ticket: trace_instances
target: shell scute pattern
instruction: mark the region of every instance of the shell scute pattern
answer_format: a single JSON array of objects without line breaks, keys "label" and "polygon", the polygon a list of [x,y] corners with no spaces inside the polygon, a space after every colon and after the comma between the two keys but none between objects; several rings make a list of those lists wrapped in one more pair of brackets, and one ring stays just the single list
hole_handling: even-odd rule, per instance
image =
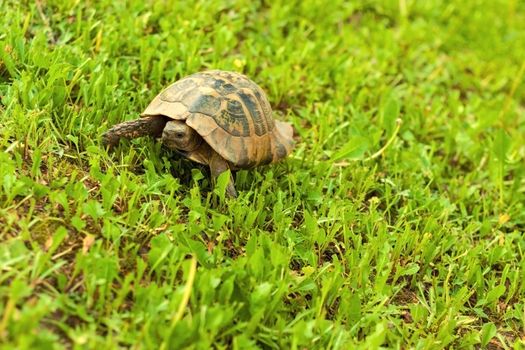
[{"label": "shell scute pattern", "polygon": [[[196,82],[188,92],[181,97],[181,102],[188,106],[188,110],[193,113],[201,113],[213,118],[217,125],[232,136],[243,137],[249,137],[253,131],[258,136],[263,136],[274,127],[271,117],[271,108],[258,86],[243,76],[220,71],[210,71],[198,73],[191,76]],[[217,96],[208,95],[202,91],[205,86],[209,87],[216,92]]]},{"label": "shell scute pattern", "polygon": [[242,74],[231,72],[214,70],[196,73],[186,77],[173,84],[159,94],[142,115],[164,115],[177,120],[186,120],[187,124],[203,137],[206,142],[217,152],[237,168],[247,168],[260,164],[266,164],[284,157],[292,150],[292,129],[277,125],[272,116],[272,110],[265,93],[258,85]]},{"label": "shell scute pattern", "polygon": [[260,106],[257,102],[255,97],[251,94],[243,91],[240,91],[238,94],[240,98],[243,102],[252,118],[255,132],[256,135],[261,136],[267,133],[267,129],[266,125],[260,110]]},{"label": "shell scute pattern", "polygon": [[195,98],[189,107],[188,110],[193,113],[201,113],[213,117],[215,117],[219,111],[221,107],[221,99],[215,96],[204,94],[197,93]]},{"label": "shell scute pattern", "polygon": [[272,111],[271,107],[262,90],[257,86],[256,86],[254,90],[254,93],[259,103],[262,113],[262,114],[265,118],[268,127],[268,131],[269,131],[273,130],[274,126],[274,122],[272,116]]},{"label": "shell scute pattern", "polygon": [[213,82],[213,87],[220,95],[225,96],[234,93],[237,89],[236,87],[229,82],[225,80],[221,79],[216,79],[214,83]]},{"label": "shell scute pattern", "polygon": [[182,100],[184,95],[188,91],[193,91],[197,85],[195,81],[191,78],[187,78],[179,81],[173,84],[167,88],[161,93],[160,98],[162,101],[171,102],[178,102]]},{"label": "shell scute pattern", "polygon": [[233,136],[246,137],[250,135],[250,127],[241,103],[239,101],[231,99],[226,99],[226,108],[222,109],[218,114],[213,117],[218,126]]}]

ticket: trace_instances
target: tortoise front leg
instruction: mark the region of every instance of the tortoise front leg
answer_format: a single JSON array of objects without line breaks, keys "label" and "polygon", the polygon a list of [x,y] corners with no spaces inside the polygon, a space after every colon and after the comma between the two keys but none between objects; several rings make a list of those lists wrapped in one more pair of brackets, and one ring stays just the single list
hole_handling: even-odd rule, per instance
[{"label": "tortoise front leg", "polygon": [[102,141],[104,146],[108,146],[111,148],[117,146],[121,138],[125,138],[130,139],[145,136],[151,136],[156,138],[161,137],[163,128],[166,124],[166,119],[160,116],[153,116],[149,117],[141,118],[135,120],[127,121],[114,126],[102,135]]},{"label": "tortoise front leg", "polygon": [[[209,162],[209,166],[211,171],[212,179],[215,181],[220,174],[230,169],[228,162],[222,158],[219,154],[214,151],[213,152],[210,158]],[[226,189],[227,194],[231,197],[235,198],[237,197],[237,193],[235,189],[233,177],[234,176],[230,175],[230,179]]]}]

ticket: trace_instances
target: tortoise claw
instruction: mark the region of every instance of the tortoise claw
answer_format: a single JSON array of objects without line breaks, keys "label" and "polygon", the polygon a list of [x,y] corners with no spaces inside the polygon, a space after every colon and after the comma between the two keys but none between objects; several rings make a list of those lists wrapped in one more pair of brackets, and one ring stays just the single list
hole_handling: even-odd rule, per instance
[{"label": "tortoise claw", "polygon": [[[226,171],[230,169],[229,163],[216,152],[212,150],[212,153],[209,159],[209,165],[212,177],[215,181],[219,175]],[[233,198],[237,198],[237,193],[234,184],[233,176],[230,173],[230,178],[226,188],[226,192],[229,197]]]},{"label": "tortoise claw", "polygon": [[238,195],[234,186],[233,181],[233,177],[230,177],[230,180],[226,188],[226,193],[232,198],[237,198],[238,196]]}]

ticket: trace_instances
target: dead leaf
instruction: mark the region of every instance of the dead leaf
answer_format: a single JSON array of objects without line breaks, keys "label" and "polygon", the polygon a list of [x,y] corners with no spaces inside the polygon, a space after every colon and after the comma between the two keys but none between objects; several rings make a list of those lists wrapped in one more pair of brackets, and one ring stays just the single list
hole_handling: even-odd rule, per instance
[{"label": "dead leaf", "polygon": [[92,235],[89,234],[84,237],[82,247],[82,251],[84,254],[88,252],[88,251],[95,241],[95,237]]},{"label": "dead leaf", "polygon": [[49,250],[53,243],[53,237],[51,236],[49,236],[46,240],[44,244],[44,250],[47,251]]}]

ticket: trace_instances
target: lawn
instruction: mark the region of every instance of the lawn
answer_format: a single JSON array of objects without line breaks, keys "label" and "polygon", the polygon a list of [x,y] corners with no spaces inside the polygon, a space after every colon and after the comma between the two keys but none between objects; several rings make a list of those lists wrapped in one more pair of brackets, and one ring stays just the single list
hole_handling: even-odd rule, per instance
[{"label": "lawn", "polygon": [[[525,2],[518,0],[487,0],[232,1],[0,0],[0,271],[0,349],[380,349],[525,349]],[[284,162],[235,173],[238,198],[224,197],[224,187],[211,183],[208,168],[187,161],[148,137],[123,142],[111,153],[102,146],[101,135],[115,124],[136,118],[164,87],[182,77],[208,68],[245,73],[266,91],[276,118],[293,123],[297,134],[295,150]]]}]

